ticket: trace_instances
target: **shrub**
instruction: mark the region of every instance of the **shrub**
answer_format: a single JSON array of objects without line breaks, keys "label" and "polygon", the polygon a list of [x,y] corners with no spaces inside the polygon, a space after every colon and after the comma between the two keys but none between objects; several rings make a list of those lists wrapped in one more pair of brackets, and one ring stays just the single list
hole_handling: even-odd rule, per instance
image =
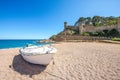
[{"label": "shrub", "polygon": [[54,40],[58,37],[56,35],[52,35],[54,36],[50,37],[50,39]]},{"label": "shrub", "polygon": [[83,32],[82,35],[85,36],[89,36],[91,35],[87,32]]},{"label": "shrub", "polygon": [[119,35],[119,34],[118,30],[114,29],[113,29],[109,31],[110,36],[115,37]]},{"label": "shrub", "polygon": [[115,37],[111,39],[114,41],[120,41],[120,38],[117,38]]}]

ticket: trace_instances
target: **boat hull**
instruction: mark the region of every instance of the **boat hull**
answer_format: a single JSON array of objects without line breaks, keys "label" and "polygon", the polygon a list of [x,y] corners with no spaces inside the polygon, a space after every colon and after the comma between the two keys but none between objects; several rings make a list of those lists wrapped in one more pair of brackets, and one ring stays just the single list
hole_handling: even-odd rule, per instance
[{"label": "boat hull", "polygon": [[44,54],[30,55],[29,56],[27,55],[21,54],[24,59],[25,60],[29,62],[29,63],[38,64],[44,65],[48,65],[52,59],[53,55],[53,53],[49,53],[51,54]]}]

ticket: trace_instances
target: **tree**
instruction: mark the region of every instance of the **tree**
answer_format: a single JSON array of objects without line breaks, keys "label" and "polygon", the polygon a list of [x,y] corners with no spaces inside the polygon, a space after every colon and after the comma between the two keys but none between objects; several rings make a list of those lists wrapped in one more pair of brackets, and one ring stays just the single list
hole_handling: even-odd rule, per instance
[{"label": "tree", "polygon": [[117,23],[117,21],[119,17],[109,16],[111,17],[106,17],[96,16],[92,16],[94,17],[90,17],[84,18],[86,17],[81,17],[76,21],[75,26],[79,26],[81,22],[83,24],[81,25],[90,26],[92,22],[92,25],[96,27],[99,26],[107,26],[116,25]]},{"label": "tree", "polygon": [[92,20],[91,17],[87,17],[85,21],[85,26],[90,26],[91,20]]},{"label": "tree", "polygon": [[99,16],[94,16],[92,19],[92,24],[95,26],[99,26],[99,25],[101,22],[101,17]]},{"label": "tree", "polygon": [[110,36],[115,37],[116,37],[120,34],[119,33],[116,29],[113,29],[109,31]]},{"label": "tree", "polygon": [[49,38],[52,40],[55,40],[57,37],[57,35],[53,35]]},{"label": "tree", "polygon": [[106,28],[106,30],[103,30],[104,34],[104,36],[108,37],[109,36],[109,32]]},{"label": "tree", "polygon": [[75,22],[75,27],[77,25],[78,26],[81,24],[79,23],[85,24],[85,18],[84,17],[80,17],[76,23]]}]

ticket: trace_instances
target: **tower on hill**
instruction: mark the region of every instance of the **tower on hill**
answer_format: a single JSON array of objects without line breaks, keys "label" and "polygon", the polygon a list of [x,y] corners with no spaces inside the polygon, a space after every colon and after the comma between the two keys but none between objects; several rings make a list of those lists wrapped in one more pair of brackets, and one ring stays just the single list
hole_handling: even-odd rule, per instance
[{"label": "tower on hill", "polygon": [[67,27],[67,22],[64,22],[64,29],[68,28]]}]

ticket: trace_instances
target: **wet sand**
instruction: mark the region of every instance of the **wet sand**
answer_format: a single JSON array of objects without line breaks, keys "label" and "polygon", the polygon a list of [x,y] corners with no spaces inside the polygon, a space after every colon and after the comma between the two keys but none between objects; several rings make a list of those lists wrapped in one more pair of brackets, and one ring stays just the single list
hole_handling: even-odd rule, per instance
[{"label": "wet sand", "polygon": [[120,80],[120,45],[118,44],[99,43],[93,42],[80,42],[72,43],[74,42],[70,42],[68,43],[63,43],[55,44],[55,46],[58,50],[58,51],[53,57],[53,59],[47,67],[41,65],[37,65],[31,64],[23,60],[23,59],[19,54],[19,49],[10,49],[0,50],[0,80]]}]

